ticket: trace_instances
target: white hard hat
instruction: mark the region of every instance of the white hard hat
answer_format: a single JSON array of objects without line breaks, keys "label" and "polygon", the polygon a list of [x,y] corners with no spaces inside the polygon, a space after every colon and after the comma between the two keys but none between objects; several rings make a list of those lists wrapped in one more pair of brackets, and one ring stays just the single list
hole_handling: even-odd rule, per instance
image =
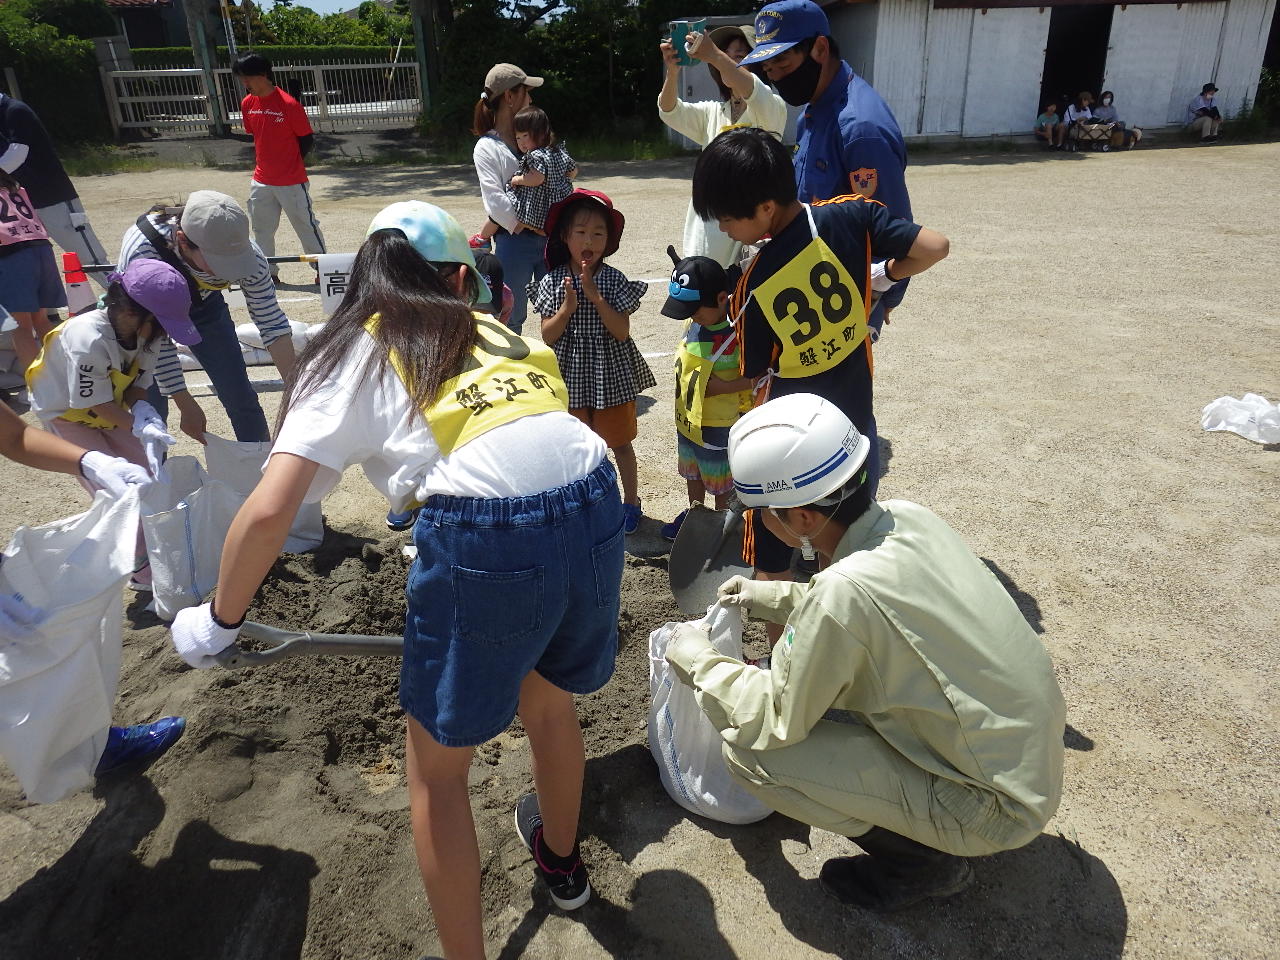
[{"label": "white hard hat", "polygon": [[743,504],[750,508],[773,507],[781,508],[838,503],[842,496],[823,499],[843,490],[866,462],[870,446],[868,439],[860,434],[845,414],[830,402],[812,394],[795,394],[776,398],[748,412],[732,426],[729,437],[728,455],[736,493]]}]

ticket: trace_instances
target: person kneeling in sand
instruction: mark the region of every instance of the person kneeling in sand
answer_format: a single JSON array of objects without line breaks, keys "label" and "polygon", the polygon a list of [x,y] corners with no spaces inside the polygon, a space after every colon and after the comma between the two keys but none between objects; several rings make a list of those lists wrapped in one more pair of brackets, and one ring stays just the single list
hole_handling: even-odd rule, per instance
[{"label": "person kneeling in sand", "polygon": [[[755,408],[735,424],[729,436],[729,461],[738,495],[782,541],[820,555],[823,569],[806,584],[733,578],[720,587],[720,602],[786,627],[767,671],[716,653],[704,626],[684,624],[673,639],[666,657],[721,734],[724,758],[734,779],[768,806],[796,820],[852,838],[869,856],[834,858],[819,874],[824,890],[843,903],[881,912],[960,892],[973,881],[968,858],[1015,848],[1034,840],[1057,808],[1061,794],[1065,708],[1048,655],[1004,588],[952,528],[928,509],[905,501],[876,502],[867,491],[867,440],[834,405],[812,394],[791,394]],[[824,718],[829,710],[844,711],[850,723]]]}]

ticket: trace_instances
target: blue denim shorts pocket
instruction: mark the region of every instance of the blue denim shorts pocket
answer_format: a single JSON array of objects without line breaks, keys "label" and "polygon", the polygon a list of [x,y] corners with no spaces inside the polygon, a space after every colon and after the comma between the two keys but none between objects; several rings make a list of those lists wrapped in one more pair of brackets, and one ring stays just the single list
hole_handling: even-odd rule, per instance
[{"label": "blue denim shorts pocket", "polygon": [[510,646],[527,640],[541,631],[544,603],[544,572],[541,566],[525,570],[501,572],[477,570],[454,565],[452,571],[454,602],[454,627],[458,640],[497,646]]},{"label": "blue denim shorts pocket", "polygon": [[625,557],[624,536],[623,529],[620,525],[617,532],[592,548],[592,560],[596,591],[596,606],[603,609],[619,603],[620,586]]}]

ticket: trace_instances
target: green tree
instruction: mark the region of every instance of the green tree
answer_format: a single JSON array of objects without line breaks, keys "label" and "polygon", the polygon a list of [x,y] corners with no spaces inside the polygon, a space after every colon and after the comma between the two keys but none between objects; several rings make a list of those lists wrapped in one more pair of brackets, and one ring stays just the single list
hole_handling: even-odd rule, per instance
[{"label": "green tree", "polygon": [[8,0],[3,8],[10,13],[25,18],[33,24],[43,24],[54,28],[60,36],[88,39],[100,36],[111,36],[119,33],[119,29],[104,0]]}]

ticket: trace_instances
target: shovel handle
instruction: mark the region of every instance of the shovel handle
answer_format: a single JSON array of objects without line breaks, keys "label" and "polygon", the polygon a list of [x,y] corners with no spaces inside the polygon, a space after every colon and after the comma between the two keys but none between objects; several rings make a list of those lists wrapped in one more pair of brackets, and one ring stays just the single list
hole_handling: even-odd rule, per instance
[{"label": "shovel handle", "polygon": [[337,655],[360,656],[400,656],[403,651],[403,637],[342,634],[329,634],[280,629],[247,620],[240,628],[240,634],[250,639],[275,644],[268,649],[260,651],[250,651],[233,644],[216,655],[219,664],[228,669],[241,669],[301,656],[326,656]]}]

